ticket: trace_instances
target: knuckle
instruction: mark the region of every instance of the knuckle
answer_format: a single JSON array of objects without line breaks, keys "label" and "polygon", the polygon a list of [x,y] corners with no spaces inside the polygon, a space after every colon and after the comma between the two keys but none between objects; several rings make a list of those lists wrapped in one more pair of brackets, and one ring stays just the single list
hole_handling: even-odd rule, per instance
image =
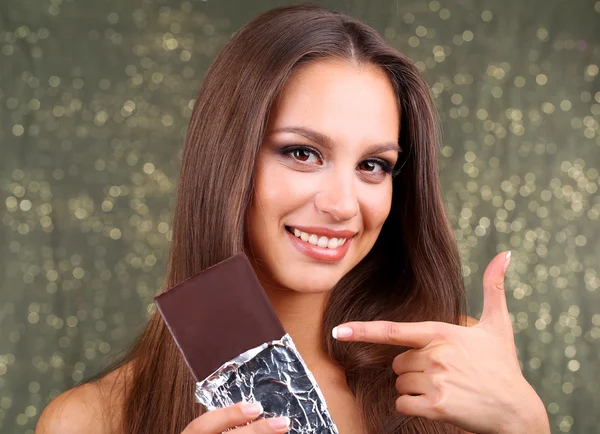
[{"label": "knuckle", "polygon": [[189,423],[185,430],[182,434],[214,434],[215,429],[220,431],[222,430],[215,427],[220,427],[223,429],[230,428],[245,424],[248,420],[248,416],[245,415],[242,410],[243,403],[242,402],[225,407],[207,411]]},{"label": "knuckle", "polygon": [[448,399],[446,390],[436,390],[431,396],[431,405],[432,419],[437,420],[445,420],[449,418]]},{"label": "knuckle", "polygon": [[498,281],[496,282],[492,285],[495,290],[500,292],[504,292],[504,281],[502,280],[503,281]]},{"label": "knuckle", "polygon": [[278,429],[274,428],[270,425],[270,419],[264,419],[250,425],[252,432],[258,434],[270,434],[280,432],[288,432],[286,431],[282,431],[282,429]]},{"label": "knuckle", "polygon": [[243,412],[243,408],[246,403],[244,402],[238,402],[236,404],[226,408],[226,409],[231,417],[237,419],[246,419],[247,415]]},{"label": "knuckle", "polygon": [[404,395],[397,398],[395,403],[396,411],[406,416],[419,416],[419,414],[415,411],[415,407],[411,405],[409,401],[410,397],[408,395]]},{"label": "knuckle", "polygon": [[396,379],[395,384],[395,388],[398,393],[402,395],[408,395],[413,393],[413,391],[410,386],[410,382],[407,381],[407,377],[401,375]]},{"label": "knuckle", "polygon": [[395,407],[396,411],[404,415],[409,416],[416,416],[416,415],[413,410],[413,406],[407,405],[406,400],[404,396],[401,396],[395,400]]},{"label": "knuckle", "polygon": [[392,368],[396,374],[400,375],[401,373],[405,372],[412,366],[418,363],[419,353],[417,350],[411,349],[403,349],[402,352],[395,357],[392,363]]},{"label": "knuckle", "polygon": [[442,356],[439,351],[436,351],[435,349],[428,352],[426,358],[427,356],[427,359],[428,363],[433,370],[441,370],[445,369],[445,364]]},{"label": "knuckle", "polygon": [[404,363],[404,359],[401,354],[395,357],[392,363],[392,370],[395,372],[393,373],[399,374],[402,367]]},{"label": "knuckle", "polygon": [[356,337],[356,338],[360,339],[365,337],[366,335],[366,328],[364,324],[362,323],[357,323],[352,325],[353,332]]},{"label": "knuckle", "polygon": [[438,348],[439,358],[447,362],[456,355],[456,350],[453,348],[456,346],[448,344],[443,344],[445,345],[440,345]]},{"label": "knuckle", "polygon": [[449,330],[447,326],[447,324],[438,322],[431,322],[431,328],[433,331],[435,340],[448,340],[449,336]]},{"label": "knuckle", "polygon": [[431,367],[436,371],[447,371],[449,367],[449,363],[452,358],[452,353],[449,348],[445,345],[440,345],[430,350],[427,355],[427,359]]},{"label": "knuckle", "polygon": [[392,322],[386,322],[383,326],[383,334],[387,341],[397,341],[400,336],[399,335],[399,331],[395,324]]},{"label": "knuckle", "polygon": [[253,423],[246,428],[249,433],[262,434],[272,433],[273,432],[269,427],[265,419],[261,420]]},{"label": "knuckle", "polygon": [[402,377],[400,376],[396,378],[395,385],[396,390],[400,393],[402,393],[402,386],[403,384]]},{"label": "knuckle", "polygon": [[264,419],[258,423],[253,424],[254,432],[258,434],[266,434],[276,432],[269,424],[269,420],[268,419]]},{"label": "knuckle", "polygon": [[443,392],[446,390],[447,386],[447,379],[445,374],[435,373],[437,374],[431,374],[430,379],[431,382],[433,387],[436,392]]}]

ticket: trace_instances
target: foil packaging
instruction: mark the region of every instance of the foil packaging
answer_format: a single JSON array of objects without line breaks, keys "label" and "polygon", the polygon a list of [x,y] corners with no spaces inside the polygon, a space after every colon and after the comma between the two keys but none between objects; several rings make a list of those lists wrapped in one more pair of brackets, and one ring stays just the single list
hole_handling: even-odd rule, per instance
[{"label": "foil packaging", "polygon": [[288,416],[291,421],[289,433],[298,434],[338,434],[338,431],[327,409],[324,398],[314,378],[296,348],[289,334],[285,334],[281,339],[265,343],[241,354],[237,357],[225,363],[205,380],[196,383],[196,401],[210,410],[221,408],[240,402],[261,402],[264,411],[260,418],[269,417]]}]

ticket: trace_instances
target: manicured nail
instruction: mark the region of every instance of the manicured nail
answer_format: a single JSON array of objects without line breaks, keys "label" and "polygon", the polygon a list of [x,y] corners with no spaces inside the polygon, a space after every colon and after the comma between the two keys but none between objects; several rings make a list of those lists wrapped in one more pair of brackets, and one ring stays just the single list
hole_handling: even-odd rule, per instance
[{"label": "manicured nail", "polygon": [[336,339],[343,338],[347,338],[351,336],[353,332],[351,328],[343,326],[337,326],[332,329],[332,336]]},{"label": "manicured nail", "polygon": [[506,273],[506,271],[510,263],[511,259],[511,251],[509,250],[506,255],[505,257],[505,261],[504,268],[503,272]]},{"label": "manicured nail", "polygon": [[288,428],[290,424],[290,419],[287,417],[280,417],[276,418],[268,419],[267,422],[270,427],[277,430],[279,429]]},{"label": "manicured nail", "polygon": [[242,411],[246,416],[253,417],[260,415],[263,411],[263,406],[259,403],[247,403],[242,406]]}]

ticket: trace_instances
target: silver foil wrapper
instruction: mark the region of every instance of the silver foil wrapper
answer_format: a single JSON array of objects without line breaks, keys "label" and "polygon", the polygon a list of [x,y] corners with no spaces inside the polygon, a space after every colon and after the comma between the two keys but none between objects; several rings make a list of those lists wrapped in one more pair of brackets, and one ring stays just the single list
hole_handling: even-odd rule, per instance
[{"label": "silver foil wrapper", "polygon": [[302,359],[289,335],[285,334],[282,339],[269,342],[247,351],[223,365],[205,380],[196,383],[196,401],[210,410],[226,407],[242,401],[247,402],[261,402],[264,412],[260,417],[288,416],[291,420],[290,433],[299,434],[327,434],[338,434],[338,431],[328,412],[324,398],[312,374]]}]

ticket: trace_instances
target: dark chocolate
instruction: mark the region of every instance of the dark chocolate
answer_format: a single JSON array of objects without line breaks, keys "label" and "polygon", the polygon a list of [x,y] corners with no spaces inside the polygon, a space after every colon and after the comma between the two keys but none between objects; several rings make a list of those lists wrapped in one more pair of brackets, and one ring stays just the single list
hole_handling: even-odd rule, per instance
[{"label": "dark chocolate", "polygon": [[159,310],[196,381],[202,381],[226,362],[246,351],[268,342],[282,338],[285,332],[245,253],[239,253],[209,268],[156,297],[155,300]]}]

